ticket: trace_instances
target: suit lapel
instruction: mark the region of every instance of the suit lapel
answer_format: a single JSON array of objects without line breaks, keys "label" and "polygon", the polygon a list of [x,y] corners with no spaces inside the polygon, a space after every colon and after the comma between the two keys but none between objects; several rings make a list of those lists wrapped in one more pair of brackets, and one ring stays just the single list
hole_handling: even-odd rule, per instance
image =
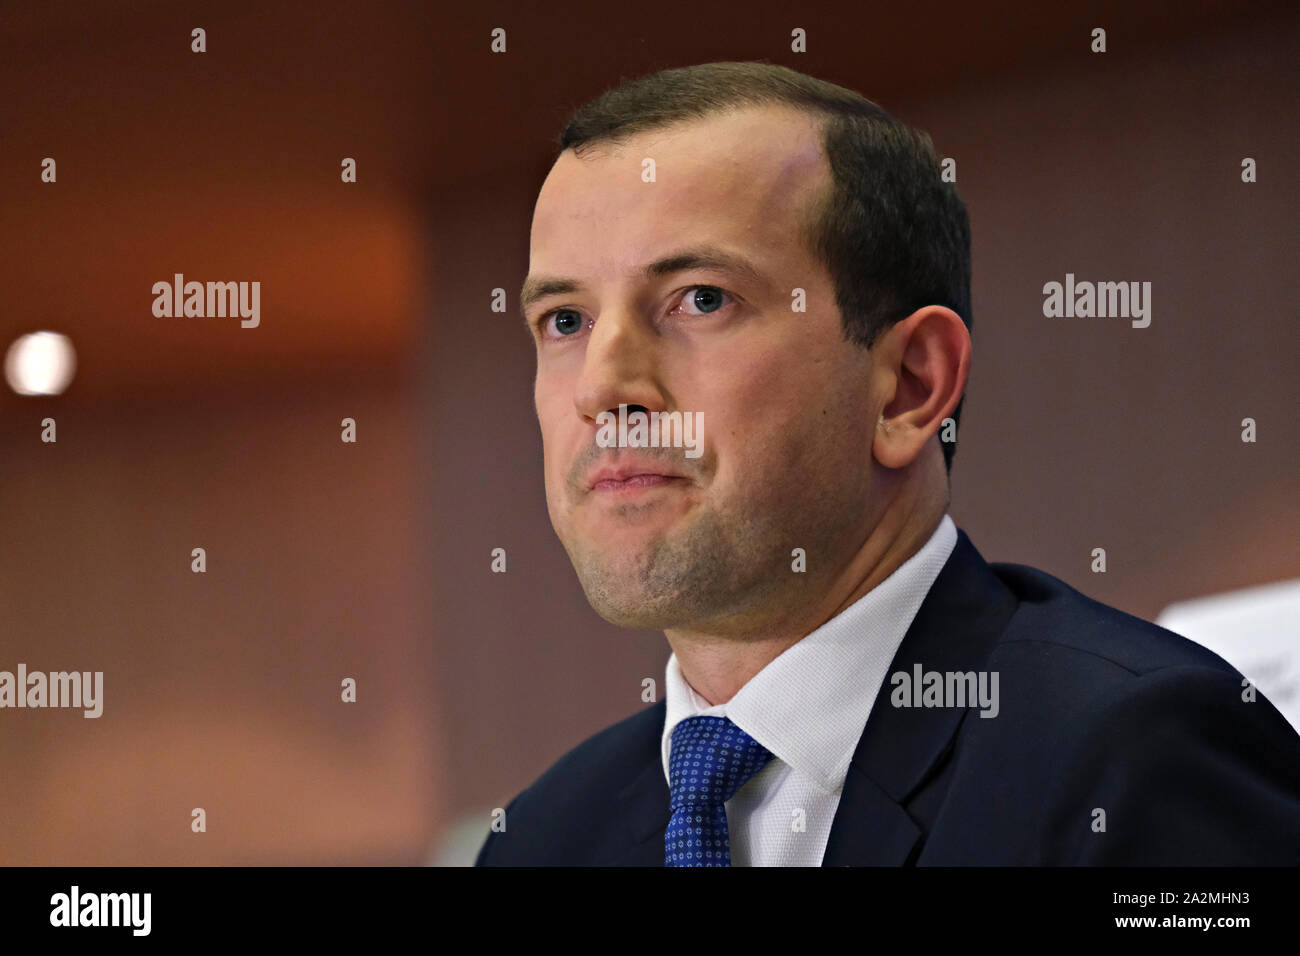
[{"label": "suit lapel", "polygon": [[823,858],[823,866],[868,865],[904,865],[913,857],[923,833],[903,806],[910,796],[941,764],[968,710],[948,707],[892,707],[890,675],[903,670],[910,675],[918,663],[924,672],[977,671],[1016,609],[1016,599],[993,572],[961,529],[955,547],[920,607],[894,657],[853,756]]},{"label": "suit lapel", "polygon": [[620,847],[607,865],[638,866],[663,866],[665,859],[664,839],[669,818],[670,793],[664,776],[660,749],[667,703],[662,699],[653,705],[658,717],[647,721],[647,739],[637,743],[647,757],[638,775],[619,794],[617,798],[621,818],[625,824],[627,842]]}]

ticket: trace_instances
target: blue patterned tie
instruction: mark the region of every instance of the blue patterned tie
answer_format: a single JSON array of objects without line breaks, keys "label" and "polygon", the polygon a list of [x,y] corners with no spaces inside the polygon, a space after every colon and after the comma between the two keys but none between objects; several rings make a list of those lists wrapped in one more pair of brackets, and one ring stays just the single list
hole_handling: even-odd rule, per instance
[{"label": "blue patterned tie", "polygon": [[773,758],[773,754],[725,717],[695,716],[681,720],[672,731],[669,764],[669,780],[671,817],[665,833],[665,866],[704,866],[725,867],[731,865],[728,824],[724,805],[741,786]]}]

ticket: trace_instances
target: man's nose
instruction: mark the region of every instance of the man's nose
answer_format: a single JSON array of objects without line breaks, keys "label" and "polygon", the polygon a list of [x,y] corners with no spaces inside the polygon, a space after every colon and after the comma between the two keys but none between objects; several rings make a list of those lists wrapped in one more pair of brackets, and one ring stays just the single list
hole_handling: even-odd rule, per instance
[{"label": "man's nose", "polygon": [[665,399],[659,379],[659,345],[657,333],[632,312],[611,313],[608,309],[593,325],[586,348],[582,370],[575,392],[575,409],[595,427],[597,415],[606,411],[617,412],[620,405],[639,406],[648,411],[665,411]]}]

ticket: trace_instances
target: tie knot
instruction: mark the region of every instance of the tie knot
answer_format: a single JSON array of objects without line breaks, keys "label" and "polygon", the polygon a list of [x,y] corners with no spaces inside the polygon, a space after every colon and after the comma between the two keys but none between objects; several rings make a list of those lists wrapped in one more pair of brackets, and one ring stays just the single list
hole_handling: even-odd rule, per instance
[{"label": "tie knot", "polygon": [[681,720],[672,730],[669,762],[670,806],[673,811],[683,807],[715,807],[723,805],[748,780],[772,759],[773,754],[726,717],[696,716]]}]

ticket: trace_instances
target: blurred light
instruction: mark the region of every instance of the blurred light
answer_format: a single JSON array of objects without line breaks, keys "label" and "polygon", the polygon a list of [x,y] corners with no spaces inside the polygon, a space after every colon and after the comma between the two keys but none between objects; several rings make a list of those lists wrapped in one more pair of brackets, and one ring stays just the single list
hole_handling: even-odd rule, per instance
[{"label": "blurred light", "polygon": [[75,353],[69,338],[61,334],[48,331],[39,331],[21,336],[10,345],[5,360],[5,377],[12,390],[21,395],[56,395],[62,393],[72,379],[76,365]]}]

